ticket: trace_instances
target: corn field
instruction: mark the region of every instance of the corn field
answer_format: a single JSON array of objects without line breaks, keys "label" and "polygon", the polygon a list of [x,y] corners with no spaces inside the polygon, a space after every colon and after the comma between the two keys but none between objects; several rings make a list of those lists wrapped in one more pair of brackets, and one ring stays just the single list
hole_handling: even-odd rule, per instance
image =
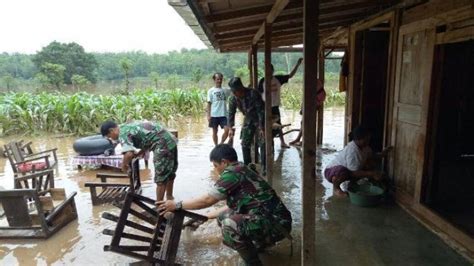
[{"label": "corn field", "polygon": [[103,121],[111,119],[121,123],[128,121],[145,119],[166,122],[182,116],[200,114],[204,113],[205,91],[200,89],[185,89],[155,90],[151,89],[137,90],[128,95],[96,95],[83,92],[72,94],[43,92],[39,93],[10,93],[0,94],[0,135],[21,134],[33,134],[41,132],[62,133],[71,133],[81,135],[92,132],[97,132],[100,125]]}]

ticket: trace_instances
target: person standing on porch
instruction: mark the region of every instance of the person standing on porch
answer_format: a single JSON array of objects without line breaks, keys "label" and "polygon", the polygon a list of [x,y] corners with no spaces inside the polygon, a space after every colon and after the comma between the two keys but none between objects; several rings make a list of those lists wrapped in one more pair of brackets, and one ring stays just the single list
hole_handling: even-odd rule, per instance
[{"label": "person standing on porch", "polygon": [[218,127],[220,126],[224,131],[222,135],[220,143],[224,143],[228,136],[229,132],[227,117],[227,99],[230,94],[230,90],[226,88],[222,88],[223,77],[222,73],[217,72],[212,77],[214,81],[215,85],[208,90],[207,97],[207,117],[210,129],[212,127],[212,137],[214,145],[218,145]]},{"label": "person standing on porch", "polygon": [[[281,94],[281,86],[286,83],[294,76],[302,62],[304,58],[299,58],[297,62],[289,74],[285,75],[273,75],[274,71],[273,63],[271,66],[272,77],[271,86],[272,116],[276,116],[278,118],[276,122],[277,124],[282,125],[281,121],[281,117],[279,108],[281,101],[280,92]],[[259,82],[258,89],[262,96],[263,101],[265,101],[265,80],[263,77]],[[282,148],[290,148],[285,142],[282,130],[280,127],[274,134],[279,135],[280,140]]]},{"label": "person standing on porch", "polygon": [[[248,166],[251,162],[251,149],[255,134],[260,134],[259,143],[263,173],[265,173],[265,145],[263,136],[264,122],[264,105],[260,95],[256,90],[244,87],[240,78],[238,77],[234,77],[228,83],[233,95],[229,100],[229,127],[233,128],[235,124],[235,115],[238,108],[244,116],[244,121],[242,127],[240,136],[243,156],[244,164]],[[232,138],[235,130],[231,130],[229,134]]]}]

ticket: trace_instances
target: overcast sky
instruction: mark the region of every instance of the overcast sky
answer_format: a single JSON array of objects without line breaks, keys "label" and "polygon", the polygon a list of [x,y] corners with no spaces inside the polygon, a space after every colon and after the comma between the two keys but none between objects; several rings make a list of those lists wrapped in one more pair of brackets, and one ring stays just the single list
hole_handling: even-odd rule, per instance
[{"label": "overcast sky", "polygon": [[167,0],[0,0],[0,52],[7,52],[34,53],[54,40],[61,42],[75,42],[83,46],[87,52],[116,52],[141,50],[150,53],[162,53],[183,48],[206,48],[204,44],[199,40],[172,7],[168,5]]}]

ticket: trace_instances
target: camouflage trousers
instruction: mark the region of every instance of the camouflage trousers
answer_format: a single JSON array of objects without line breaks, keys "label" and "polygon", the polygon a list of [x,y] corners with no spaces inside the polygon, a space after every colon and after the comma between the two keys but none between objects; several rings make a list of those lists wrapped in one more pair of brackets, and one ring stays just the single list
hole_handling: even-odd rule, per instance
[{"label": "camouflage trousers", "polygon": [[274,224],[276,222],[282,225],[289,232],[291,229],[291,217],[289,221],[285,220],[277,220],[274,218],[270,218],[265,215],[255,214],[238,214],[231,210],[228,210],[219,215],[217,219],[218,223],[221,228],[223,237],[223,243],[227,246],[235,250],[239,250],[250,247],[262,248],[274,245],[278,241],[282,240],[285,236]]},{"label": "camouflage trousers", "polygon": [[178,166],[178,152],[176,147],[170,150],[161,147],[159,148],[155,148],[153,161],[155,170],[154,182],[158,184],[165,184],[170,180],[174,180]]},{"label": "camouflage trousers", "polygon": [[[253,144],[255,139],[255,135],[258,134],[258,127],[252,124],[250,124],[242,127],[240,137],[241,141],[244,164],[248,165],[251,161],[251,148]],[[258,144],[260,151],[260,159],[263,165],[263,168],[265,168],[265,144],[263,136],[259,136],[258,140]]]}]

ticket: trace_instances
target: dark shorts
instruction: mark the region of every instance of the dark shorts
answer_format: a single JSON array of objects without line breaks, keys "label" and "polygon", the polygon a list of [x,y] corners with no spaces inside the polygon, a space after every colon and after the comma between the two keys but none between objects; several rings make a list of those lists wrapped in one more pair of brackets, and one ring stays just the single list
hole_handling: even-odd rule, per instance
[{"label": "dark shorts", "polygon": [[217,128],[219,125],[222,129],[223,128],[228,125],[227,121],[227,117],[211,117],[210,121],[209,122],[209,127],[212,128]]},{"label": "dark shorts", "polygon": [[333,177],[338,177],[345,181],[350,179],[350,172],[346,167],[339,165],[328,168],[326,168],[324,172],[324,175],[327,180],[332,183],[333,181]]},{"label": "dark shorts", "polygon": [[[272,119],[273,121],[273,117],[278,117],[278,119],[276,121],[277,124],[281,125],[281,118],[280,111],[278,106],[273,106],[275,107],[272,107]],[[275,137],[279,136],[281,130],[279,129],[273,129],[272,132],[272,136]]]},{"label": "dark shorts", "polygon": [[278,106],[274,106],[273,108],[272,106],[272,110],[271,112],[273,116],[277,116],[278,118],[279,119],[275,122],[281,125],[281,118],[280,111]]}]

